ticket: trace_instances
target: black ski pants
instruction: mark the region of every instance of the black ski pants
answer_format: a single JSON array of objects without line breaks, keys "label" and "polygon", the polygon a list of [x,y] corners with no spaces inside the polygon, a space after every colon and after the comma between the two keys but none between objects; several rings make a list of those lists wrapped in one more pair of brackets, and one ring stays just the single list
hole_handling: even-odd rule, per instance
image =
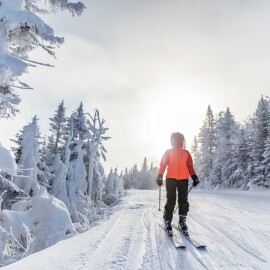
[{"label": "black ski pants", "polygon": [[164,215],[163,217],[165,221],[172,221],[173,213],[176,202],[176,190],[178,193],[179,214],[180,215],[187,215],[188,211],[189,211],[188,192],[188,179],[182,180],[178,180],[171,178],[166,178],[167,201],[165,205]]}]

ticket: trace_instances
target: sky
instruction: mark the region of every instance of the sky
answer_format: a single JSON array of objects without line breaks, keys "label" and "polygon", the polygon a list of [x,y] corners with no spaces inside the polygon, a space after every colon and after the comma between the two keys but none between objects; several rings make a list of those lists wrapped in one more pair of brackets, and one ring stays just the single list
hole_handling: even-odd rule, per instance
[{"label": "sky", "polygon": [[261,95],[270,95],[270,45],[269,27],[270,23],[270,2],[266,0],[210,0],[198,1],[166,0],[84,0],[87,10],[79,17],[73,17],[67,13],[45,16],[44,20],[55,29],[57,35],[65,37],[65,44],[56,50],[57,56],[56,60],[41,51],[36,51],[31,55],[34,60],[50,63],[56,67],[52,68],[44,67],[30,68],[28,73],[21,78],[32,86],[35,90],[20,90],[22,101],[19,107],[21,113],[13,120],[2,120],[0,139],[4,145],[11,147],[10,138],[27,123],[31,121],[31,117],[36,114],[39,118],[42,133],[49,135],[49,119],[63,98],[69,115],[82,101],[86,112],[92,112],[97,106],[109,129],[108,134],[111,138],[105,145],[108,152],[105,165],[106,170],[116,167],[120,170],[137,164],[141,166],[144,157],[158,165],[164,151],[170,147],[170,133],[177,131],[183,132],[189,149],[202,124],[209,104],[216,114],[229,106],[237,121],[244,121],[255,109]]}]

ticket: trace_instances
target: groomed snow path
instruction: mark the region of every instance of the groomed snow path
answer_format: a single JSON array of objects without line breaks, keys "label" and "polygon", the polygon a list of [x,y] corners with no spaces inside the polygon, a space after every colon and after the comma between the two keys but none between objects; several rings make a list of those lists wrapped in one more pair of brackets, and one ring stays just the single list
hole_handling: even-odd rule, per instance
[{"label": "groomed snow path", "polygon": [[[108,220],[101,222],[85,233],[61,242],[41,252],[32,255],[14,264],[1,268],[5,270],[15,269],[40,270],[61,269],[65,270],[86,269],[96,270],[115,269],[119,270],[142,269],[156,270],[161,269],[245,269],[270,269],[270,192],[196,192],[192,191],[189,196],[190,204],[190,210],[188,220],[190,234],[208,246],[205,250],[196,250],[187,240],[183,239],[187,247],[185,250],[175,248],[158,225],[161,220],[161,214],[158,210],[158,191],[130,191],[118,205],[112,208],[112,213]],[[165,202],[165,189],[162,193],[162,206]]]}]

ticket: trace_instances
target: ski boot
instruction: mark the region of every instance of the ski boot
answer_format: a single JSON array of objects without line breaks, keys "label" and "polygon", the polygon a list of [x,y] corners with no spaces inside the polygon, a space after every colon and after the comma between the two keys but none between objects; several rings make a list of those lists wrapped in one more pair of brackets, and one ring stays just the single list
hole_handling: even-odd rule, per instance
[{"label": "ski boot", "polygon": [[164,221],[164,228],[167,232],[169,235],[170,236],[172,236],[172,229],[171,222],[169,221]]},{"label": "ski boot", "polygon": [[179,221],[178,228],[187,236],[189,236],[188,232],[188,228],[186,222],[186,216],[180,215],[179,217]]}]

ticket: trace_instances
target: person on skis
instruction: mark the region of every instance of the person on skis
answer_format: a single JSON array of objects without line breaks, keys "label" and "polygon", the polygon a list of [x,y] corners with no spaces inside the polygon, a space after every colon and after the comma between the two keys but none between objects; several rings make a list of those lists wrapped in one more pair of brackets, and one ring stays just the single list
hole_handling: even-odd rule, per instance
[{"label": "person on skis", "polygon": [[184,141],[184,136],[179,132],[175,132],[171,134],[171,142],[172,148],[165,151],[165,152],[161,160],[158,176],[156,181],[159,186],[163,186],[163,175],[167,167],[166,181],[167,201],[165,205],[164,214],[163,216],[164,220],[164,226],[165,230],[170,231],[172,230],[171,223],[173,217],[173,213],[176,202],[176,191],[178,192],[179,220],[178,227],[188,236],[188,228],[186,222],[187,214],[189,210],[188,193],[188,179],[190,175],[193,180],[193,186],[197,186],[199,182],[198,178],[194,171],[192,158],[190,154],[187,150],[183,149]]}]

